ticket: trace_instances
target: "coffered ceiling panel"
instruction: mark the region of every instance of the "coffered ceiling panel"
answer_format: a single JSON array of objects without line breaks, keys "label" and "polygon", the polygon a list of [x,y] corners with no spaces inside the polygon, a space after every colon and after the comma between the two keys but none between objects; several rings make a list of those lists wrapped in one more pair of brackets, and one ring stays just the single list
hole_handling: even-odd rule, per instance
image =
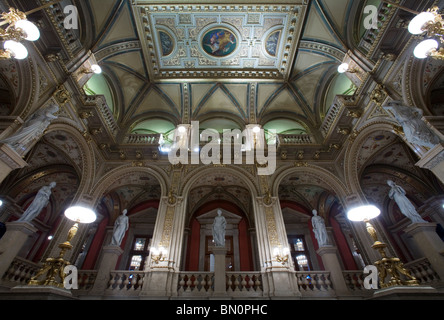
[{"label": "coffered ceiling panel", "polygon": [[297,46],[305,12],[305,6],[300,4],[271,6],[257,5],[164,5],[143,4],[143,1],[134,5],[134,12],[139,25],[139,33],[151,78],[156,79],[195,78],[253,78],[284,79],[288,77],[291,65]]}]

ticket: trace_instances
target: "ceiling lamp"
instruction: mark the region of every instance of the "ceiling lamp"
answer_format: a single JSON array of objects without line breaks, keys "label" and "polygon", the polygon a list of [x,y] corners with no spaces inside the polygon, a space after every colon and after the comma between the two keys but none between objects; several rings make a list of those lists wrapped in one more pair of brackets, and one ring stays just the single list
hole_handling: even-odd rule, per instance
[{"label": "ceiling lamp", "polygon": [[0,36],[4,42],[3,50],[0,50],[0,59],[8,59],[12,58],[19,59],[25,59],[28,55],[28,49],[20,42],[24,40],[33,41],[40,39],[40,32],[36,25],[26,19],[26,14],[11,7],[9,13],[3,13],[0,18],[0,25],[9,24],[7,28],[5,29],[0,28]]},{"label": "ceiling lamp", "polygon": [[[439,41],[444,44],[444,21],[442,15],[439,14],[439,7],[433,7],[427,11],[418,14],[410,23],[408,27],[409,32],[414,35],[420,35],[426,33],[429,39],[425,40],[418,44],[414,51],[415,58],[422,59],[429,57],[437,59],[444,60],[444,48],[439,48]],[[439,40],[432,39],[430,38],[436,38]]]}]

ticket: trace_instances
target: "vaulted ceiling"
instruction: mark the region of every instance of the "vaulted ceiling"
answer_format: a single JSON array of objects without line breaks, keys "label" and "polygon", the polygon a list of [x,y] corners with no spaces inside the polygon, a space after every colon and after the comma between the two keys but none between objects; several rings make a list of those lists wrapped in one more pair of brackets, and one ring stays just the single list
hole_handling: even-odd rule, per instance
[{"label": "vaulted ceiling", "polygon": [[[226,4],[205,0],[197,2],[171,1],[166,5],[164,1],[88,0],[79,5],[83,19],[81,36],[86,48],[91,50],[104,71],[103,75],[94,75],[84,88],[88,94],[104,94],[122,133],[167,133],[181,123],[200,121],[203,128],[227,129],[242,128],[247,124],[258,123],[267,128],[287,133],[304,133],[316,135],[336,94],[353,93],[353,85],[345,75],[340,75],[335,71],[355,41],[359,41],[359,34],[351,30],[358,30],[363,3],[349,0],[280,1],[270,6],[269,1],[260,0],[244,2],[232,1]],[[351,21],[358,27],[352,28]]]}]

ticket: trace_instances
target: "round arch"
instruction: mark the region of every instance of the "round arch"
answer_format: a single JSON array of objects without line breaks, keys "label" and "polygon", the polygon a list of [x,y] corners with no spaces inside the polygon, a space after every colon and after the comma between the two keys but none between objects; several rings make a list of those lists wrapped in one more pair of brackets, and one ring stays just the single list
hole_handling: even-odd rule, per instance
[{"label": "round arch", "polygon": [[193,171],[189,173],[185,176],[184,181],[183,187],[179,188],[178,194],[183,196],[185,198],[189,193],[191,189],[195,183],[199,178],[203,177],[209,173],[213,174],[216,172],[224,173],[228,173],[233,175],[238,178],[245,183],[251,193],[251,197],[254,199],[261,193],[255,185],[253,176],[247,172],[242,169],[230,167],[216,168],[213,166],[208,166],[197,173]]},{"label": "round arch", "polygon": [[373,122],[366,125],[360,132],[356,140],[348,145],[345,153],[344,162],[344,166],[345,180],[346,186],[350,193],[359,195],[364,196],[361,188],[360,183],[358,168],[358,159],[361,147],[368,138],[368,136],[378,131],[386,131],[399,136],[393,132],[393,122],[383,121],[379,122]]},{"label": "round arch", "polygon": [[333,174],[327,170],[317,166],[310,165],[302,167],[296,167],[284,168],[277,174],[272,183],[272,191],[274,195],[277,195],[279,191],[279,186],[285,177],[291,174],[298,173],[315,177],[321,180],[321,181],[326,184],[318,185],[324,188],[328,187],[327,189],[333,192],[337,195],[339,199],[344,199],[348,196],[350,192],[346,185],[338,178]]},{"label": "round arch", "polygon": [[73,121],[64,118],[62,119],[58,119],[51,124],[48,129],[45,135],[47,135],[53,132],[61,131],[67,133],[74,141],[78,146],[81,157],[82,165],[80,175],[81,179],[78,191],[74,199],[75,200],[83,194],[87,193],[91,188],[93,181],[92,177],[96,176],[95,175],[95,166],[94,151],[90,143],[88,143]]},{"label": "round arch", "polygon": [[148,174],[155,177],[161,187],[161,197],[166,196],[168,191],[167,184],[168,179],[164,173],[154,167],[150,166],[144,167],[134,167],[131,165],[125,165],[114,169],[105,175],[94,186],[91,191],[92,203],[96,206],[101,196],[105,194],[109,190],[111,185],[113,189],[119,186],[114,184],[120,179],[130,176],[132,176],[138,173],[143,174]]}]

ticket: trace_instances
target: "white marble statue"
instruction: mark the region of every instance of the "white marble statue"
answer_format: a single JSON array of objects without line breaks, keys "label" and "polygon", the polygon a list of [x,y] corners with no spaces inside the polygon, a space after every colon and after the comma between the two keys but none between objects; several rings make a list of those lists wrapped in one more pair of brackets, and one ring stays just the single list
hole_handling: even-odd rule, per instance
[{"label": "white marble statue", "polygon": [[225,245],[225,239],[226,223],[226,219],[222,216],[222,212],[223,211],[219,210],[217,212],[218,216],[214,219],[212,228],[213,238],[214,243],[216,247],[224,247]]},{"label": "white marble statue", "polygon": [[31,204],[29,206],[22,215],[18,222],[30,222],[38,216],[43,209],[47,206],[52,190],[56,186],[56,182],[51,182],[49,186],[45,186],[40,188]]},{"label": "white marble statue", "polygon": [[427,223],[418,213],[413,205],[410,201],[406,196],[406,191],[401,187],[397,185],[392,181],[388,179],[387,183],[391,188],[389,192],[389,198],[394,200],[397,204],[401,212],[414,223]]},{"label": "white marble statue", "polygon": [[24,123],[22,127],[9,137],[1,141],[0,142],[9,145],[13,149],[19,153],[25,152],[26,150],[33,141],[40,139],[43,135],[45,131],[53,120],[59,118],[54,114],[59,111],[59,107],[55,104],[51,104],[51,105],[43,109],[37,111]]},{"label": "white marble statue", "polygon": [[313,231],[318,242],[319,247],[323,247],[329,244],[327,231],[326,228],[325,223],[323,218],[318,215],[317,210],[312,210],[313,214],[312,221]]},{"label": "white marble statue", "polygon": [[114,224],[114,228],[111,243],[111,245],[120,246],[127,230],[128,230],[129,226],[129,220],[127,214],[127,210],[125,209],[122,213],[116,220]]},{"label": "white marble statue", "polygon": [[402,127],[406,138],[408,142],[422,146],[430,148],[434,147],[440,143],[440,139],[437,134],[432,131],[422,119],[423,115],[423,111],[421,109],[414,107],[410,107],[402,105],[402,103],[398,101],[393,101],[387,104],[383,109],[392,111],[396,119]]}]

